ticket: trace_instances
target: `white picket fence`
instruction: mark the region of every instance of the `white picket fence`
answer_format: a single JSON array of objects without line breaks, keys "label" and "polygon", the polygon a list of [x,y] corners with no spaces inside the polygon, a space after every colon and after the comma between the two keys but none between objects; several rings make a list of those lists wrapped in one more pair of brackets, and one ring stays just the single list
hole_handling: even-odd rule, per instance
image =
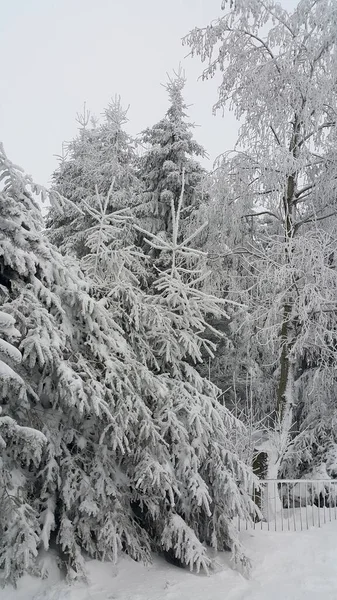
[{"label": "white picket fence", "polygon": [[320,527],[328,521],[337,520],[337,480],[287,480],[259,480],[259,487],[254,487],[252,491],[253,500],[260,510],[262,515],[254,515],[251,521],[238,519],[238,529],[258,528],[273,531],[294,531],[307,529],[312,526]]}]

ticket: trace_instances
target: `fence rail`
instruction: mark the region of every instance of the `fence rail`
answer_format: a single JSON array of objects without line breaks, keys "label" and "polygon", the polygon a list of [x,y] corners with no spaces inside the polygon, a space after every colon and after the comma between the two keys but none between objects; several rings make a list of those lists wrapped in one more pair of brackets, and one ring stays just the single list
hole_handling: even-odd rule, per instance
[{"label": "fence rail", "polygon": [[320,527],[324,523],[337,519],[337,480],[260,480],[259,485],[254,487],[252,491],[252,498],[259,510],[260,514],[255,514],[250,521],[238,518],[238,526],[239,530],[251,528],[265,529],[271,531],[293,531],[307,529],[312,526]]}]

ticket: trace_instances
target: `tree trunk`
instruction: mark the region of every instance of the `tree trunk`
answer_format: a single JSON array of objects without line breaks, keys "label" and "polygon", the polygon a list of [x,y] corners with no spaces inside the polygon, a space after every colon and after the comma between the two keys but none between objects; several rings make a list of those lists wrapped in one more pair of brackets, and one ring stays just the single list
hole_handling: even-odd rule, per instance
[{"label": "tree trunk", "polygon": [[[280,444],[278,457],[274,456],[274,452],[271,453],[270,460],[270,470],[268,467],[268,478],[277,478],[280,465],[282,460],[290,430],[292,425],[293,414],[293,373],[291,353],[294,342],[294,329],[292,321],[293,289],[295,286],[295,279],[294,279],[287,298],[284,303],[280,336],[281,349],[279,366],[280,372],[276,398],[275,423],[275,431],[278,435]],[[292,243],[295,233],[295,220],[294,216],[295,202],[295,192],[297,184],[297,173],[295,172],[288,176],[285,195],[283,199],[284,217],[285,262],[291,269],[291,259],[293,250]],[[298,154],[301,124],[299,118],[295,115],[292,138],[289,147],[289,151],[295,160]]]}]

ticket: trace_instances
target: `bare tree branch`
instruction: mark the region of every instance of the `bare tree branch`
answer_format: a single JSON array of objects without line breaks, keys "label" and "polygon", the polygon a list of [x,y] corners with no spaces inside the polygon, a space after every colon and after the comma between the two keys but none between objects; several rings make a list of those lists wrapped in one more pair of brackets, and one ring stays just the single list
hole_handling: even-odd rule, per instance
[{"label": "bare tree branch", "polygon": [[271,211],[267,210],[256,213],[243,214],[241,218],[255,217],[260,216],[266,214],[272,216],[278,220],[281,220],[279,216]]}]

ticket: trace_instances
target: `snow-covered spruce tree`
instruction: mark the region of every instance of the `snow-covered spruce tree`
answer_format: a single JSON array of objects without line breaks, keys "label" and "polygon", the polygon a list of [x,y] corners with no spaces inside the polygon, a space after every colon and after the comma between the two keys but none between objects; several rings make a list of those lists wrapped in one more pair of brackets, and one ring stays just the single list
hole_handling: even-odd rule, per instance
[{"label": "snow-covered spruce tree", "polygon": [[[272,398],[275,430],[271,436],[268,475],[275,478],[282,469],[291,474],[290,464],[300,473],[326,461],[324,457],[336,444],[335,420],[336,416],[335,395],[336,379],[334,367],[336,360],[336,272],[335,268],[336,178],[337,50],[337,4],[329,0],[302,0],[291,14],[271,0],[238,0],[231,3],[224,1],[221,7],[228,13],[204,30],[196,29],[186,39],[193,52],[209,62],[203,77],[213,76],[218,69],[223,72],[216,109],[229,104],[242,121],[237,150],[227,163],[228,181],[234,192],[228,200],[241,205],[248,198],[253,209],[246,217],[260,224],[242,258],[248,272],[254,275],[255,285],[250,284],[242,296],[251,306],[244,324],[251,330],[252,345],[268,348],[273,374]],[[259,364],[264,369],[264,359]]]},{"label": "snow-covered spruce tree", "polygon": [[[125,132],[124,127],[127,122],[127,110],[123,109],[120,98],[116,96],[104,111],[101,123],[94,118],[90,119],[90,113],[85,109],[82,115],[77,115],[80,128],[78,136],[65,146],[66,152],[61,158],[59,166],[53,176],[53,190],[68,199],[62,212],[51,209],[48,216],[49,237],[60,249],[64,253],[70,253],[81,257],[88,252],[81,234],[96,222],[91,214],[86,213],[86,222],[78,206],[84,201],[94,210],[99,210],[97,203],[98,193],[106,197],[113,181],[113,186],[109,195],[109,212],[131,206],[135,201],[135,193],[139,191],[140,185],[135,172],[135,141]],[[127,240],[130,232],[125,223],[123,231],[118,232]]]},{"label": "snow-covered spruce tree", "polygon": [[141,193],[137,214],[141,220],[142,227],[151,232],[163,236],[172,234],[171,205],[172,198],[177,208],[180,195],[182,182],[182,171],[185,171],[185,195],[182,219],[187,219],[191,213],[198,205],[202,196],[202,182],[205,176],[205,171],[196,159],[207,156],[205,150],[194,140],[193,133],[194,125],[187,121],[187,108],[182,95],[186,80],[183,70],[179,69],[167,83],[166,88],[169,97],[170,105],[163,119],[142,133],[141,140],[145,147],[145,151],[139,161],[139,175],[143,183],[144,189]]},{"label": "snow-covered spruce tree", "polygon": [[[202,334],[207,328],[205,314],[222,314],[224,304],[199,289],[202,254],[187,247],[192,238],[177,244],[181,205],[175,209],[173,199],[171,205],[173,217],[173,241],[164,241],[159,237],[141,230],[149,245],[168,255],[169,269],[158,273],[152,290],[142,284],[142,278],[146,279],[148,259],[135,247],[128,246],[117,254],[114,250],[115,228],[122,225],[118,212],[108,213],[108,199],[98,198],[98,204],[103,208],[95,226],[83,233],[89,251],[82,261],[82,266],[95,294],[120,327],[135,355],[134,367],[126,366],[133,385],[123,394],[123,384],[114,402],[113,416],[124,431],[115,449],[119,469],[129,486],[128,505],[132,507],[148,545],[157,551],[167,551],[184,564],[208,569],[210,562],[205,544],[220,548],[231,548],[236,562],[246,563],[231,521],[236,513],[251,515],[254,509],[247,491],[251,483],[252,474],[235,453],[235,439],[243,433],[242,426],[217,399],[219,391],[211,382],[201,376],[192,365],[201,360],[202,347],[212,352],[213,347]],[[116,436],[113,426],[108,423],[101,437],[101,444],[105,445]],[[91,211],[84,201],[80,210]]]},{"label": "snow-covered spruce tree", "polygon": [[[202,360],[202,349],[206,348],[206,354],[213,356],[214,345],[203,335],[206,329],[212,329],[205,321],[205,315],[226,318],[226,313],[218,307],[226,303],[202,291],[200,284],[208,275],[204,270],[205,254],[190,247],[190,242],[199,234],[199,230],[185,239],[180,239],[179,232],[180,218],[184,195],[184,174],[183,172],[181,194],[176,209],[173,198],[171,202],[172,218],[172,237],[170,241],[150,233],[145,234],[147,243],[158,251],[170,254],[170,266],[158,273],[158,278],[154,285],[154,295],[149,300],[152,306],[159,306],[169,318],[171,336],[174,342],[170,349],[167,340],[167,331],[158,332],[158,356],[165,355],[164,371],[172,373],[174,380],[171,390],[171,396],[181,408],[189,406],[190,412],[189,420],[197,418],[192,436],[193,453],[188,452],[190,462],[198,459],[201,469],[199,473],[205,481],[213,482],[208,489],[212,505],[218,507],[212,518],[212,526],[200,508],[200,500],[193,506],[184,493],[185,499],[177,504],[178,514],[186,516],[191,526],[194,520],[193,513],[198,515],[194,528],[200,538],[208,544],[218,548],[217,531],[221,522],[224,524],[230,498],[227,477],[223,478],[223,467],[215,467],[223,462],[224,455],[217,443],[206,446],[204,435],[209,426],[214,427],[214,407],[225,425],[231,423],[232,415],[217,398],[220,391],[207,379],[202,377],[189,363],[196,364]],[[173,540],[182,537],[179,532],[180,522],[173,514],[163,532],[163,538],[168,549]],[[231,441],[227,443],[234,461],[233,465],[238,463],[235,443],[241,434],[237,436],[231,427]],[[177,466],[180,472],[179,479],[183,479],[185,464],[184,451],[176,454]],[[185,484],[188,488],[194,480],[198,487],[198,479],[189,468],[188,478]],[[252,479],[247,477],[248,469],[244,477],[243,492],[249,491]],[[212,396],[216,402],[211,411],[208,403]],[[187,397],[193,389],[193,404]],[[170,434],[172,435],[174,428],[173,420],[170,418],[172,428]],[[232,505],[231,514],[234,515],[237,509]],[[208,410],[204,403],[207,397]],[[223,503],[224,492],[227,498]],[[202,495],[204,503],[205,499],[203,490]]]},{"label": "snow-covered spruce tree", "polygon": [[[1,518],[0,568],[6,581],[15,581],[24,571],[34,571],[39,546],[48,547],[52,536],[61,551],[70,575],[84,574],[83,549],[91,555],[116,559],[118,549],[123,547],[134,558],[145,558],[150,550],[147,541],[139,530],[128,502],[130,492],[128,480],[120,479],[116,446],[127,445],[126,437],[118,425],[118,415],[113,410],[113,397],[128,397],[132,391],[131,374],[134,357],[127,345],[120,329],[106,310],[91,299],[77,267],[69,263],[41,236],[42,216],[31,194],[45,193],[8,160],[1,146],[0,161],[0,176],[2,183],[0,203],[1,327],[6,340],[1,341],[1,355],[7,363],[1,362]],[[108,424],[111,428],[112,442],[102,445],[99,440]],[[19,350],[12,347],[8,341],[20,334]],[[13,328],[14,318],[18,332]],[[13,361],[19,363],[12,369]]]}]

